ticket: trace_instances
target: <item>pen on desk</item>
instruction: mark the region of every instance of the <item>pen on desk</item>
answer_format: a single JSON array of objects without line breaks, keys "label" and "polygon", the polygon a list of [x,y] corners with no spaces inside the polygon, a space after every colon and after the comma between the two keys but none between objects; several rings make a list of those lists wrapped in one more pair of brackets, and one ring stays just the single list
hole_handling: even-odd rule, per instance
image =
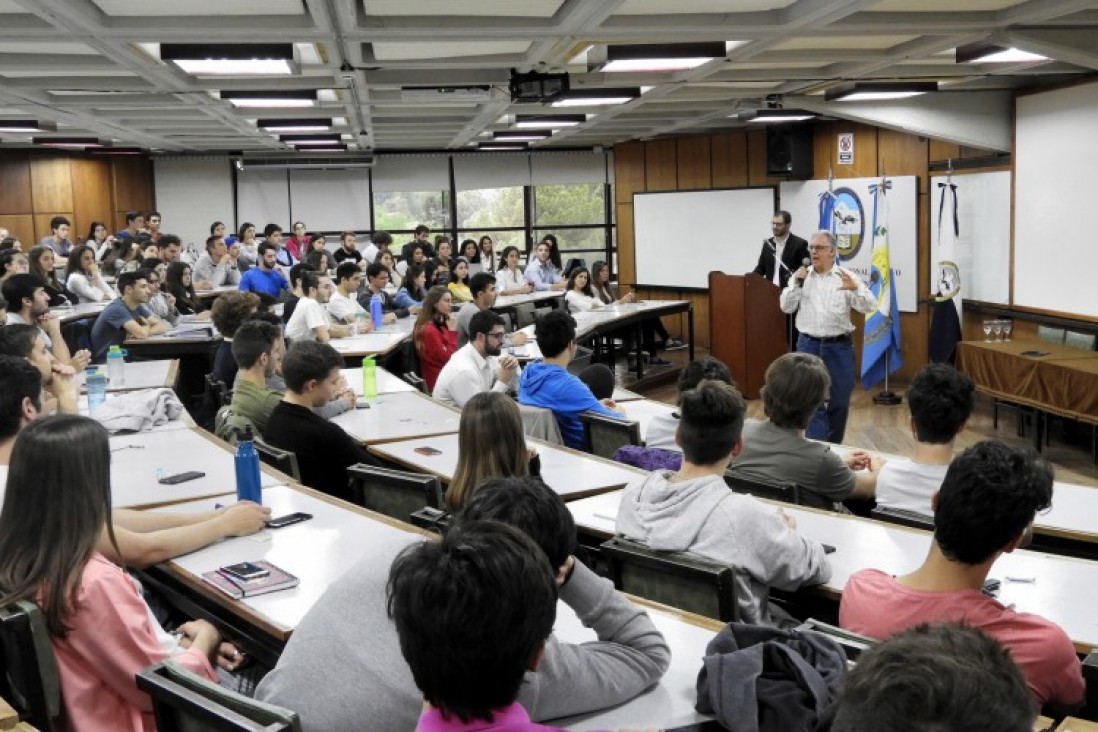
[{"label": "pen on desk", "polygon": [[218,502],[214,504],[214,508],[215,510],[219,510],[225,507],[224,505],[219,502]]},{"label": "pen on desk", "polygon": [[1009,577],[1009,576],[1004,579],[1009,582],[1020,583],[1024,583],[1035,584],[1037,578],[1033,577]]}]

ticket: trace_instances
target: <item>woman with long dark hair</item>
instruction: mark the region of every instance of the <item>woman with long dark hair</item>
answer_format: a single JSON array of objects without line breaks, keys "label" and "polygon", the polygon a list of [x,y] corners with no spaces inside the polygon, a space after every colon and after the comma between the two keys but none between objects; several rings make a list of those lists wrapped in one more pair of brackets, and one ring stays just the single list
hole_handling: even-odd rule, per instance
[{"label": "woman with long dark hair", "polygon": [[446,506],[451,511],[458,511],[467,503],[476,488],[489,478],[520,477],[530,474],[529,463],[532,455],[527,447],[520,411],[513,399],[501,392],[481,392],[473,396],[463,407],[459,427],[458,460],[454,475],[445,496]]},{"label": "woman with long dark hair", "polygon": [[72,304],[76,304],[77,298],[69,294],[58,279],[55,270],[55,256],[51,247],[41,246],[35,246],[30,251],[28,257],[28,265],[29,273],[39,278],[44,284],[44,288],[50,299],[49,303],[50,307],[54,307]]},{"label": "woman with long dark hair", "polygon": [[514,295],[531,293],[535,287],[525,280],[523,272],[518,266],[519,250],[516,246],[507,246],[501,251],[499,268],[496,274],[497,280],[497,290],[500,295]]},{"label": "woman with long dark hair", "polygon": [[95,261],[95,254],[93,248],[87,245],[80,245],[71,250],[68,257],[66,269],[66,287],[70,293],[75,294],[79,299],[79,303],[88,303],[105,302],[114,298],[114,293],[110,286],[102,279],[99,266]]},{"label": "woman with long dark hair", "polygon": [[170,263],[161,289],[174,297],[177,310],[183,315],[195,315],[203,309],[193,286],[191,265],[180,261]]},{"label": "woman with long dark hair", "polygon": [[417,317],[413,332],[413,341],[420,360],[421,373],[430,391],[434,388],[439,372],[457,350],[457,326],[456,319],[452,314],[452,295],[446,287],[434,286],[428,292],[421,310]]}]

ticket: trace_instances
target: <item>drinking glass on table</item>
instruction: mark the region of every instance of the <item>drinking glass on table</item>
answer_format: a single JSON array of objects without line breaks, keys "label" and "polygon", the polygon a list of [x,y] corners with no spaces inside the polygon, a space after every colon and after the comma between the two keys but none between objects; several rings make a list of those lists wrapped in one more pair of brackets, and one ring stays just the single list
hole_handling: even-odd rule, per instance
[{"label": "drinking glass on table", "polygon": [[1001,338],[1003,327],[1003,320],[993,320],[993,329],[995,336],[995,340],[1001,340]]},{"label": "drinking glass on table", "polygon": [[1003,325],[1004,341],[1011,341],[1011,335],[1013,324],[1012,319],[1008,319],[1003,321]]},{"label": "drinking glass on table", "polygon": [[991,342],[992,323],[990,320],[985,320],[982,324],[985,337],[985,342]]}]

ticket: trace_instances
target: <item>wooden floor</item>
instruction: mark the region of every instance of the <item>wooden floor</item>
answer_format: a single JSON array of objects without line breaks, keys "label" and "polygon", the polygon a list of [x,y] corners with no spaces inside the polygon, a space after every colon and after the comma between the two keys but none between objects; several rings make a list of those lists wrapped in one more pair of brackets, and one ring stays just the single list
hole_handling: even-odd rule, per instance
[{"label": "wooden floor", "polygon": [[[853,395],[845,439],[846,444],[865,448],[869,450],[902,455],[910,454],[915,443],[909,424],[909,414],[906,402],[897,406],[878,407],[871,400],[880,388],[866,392],[858,386]],[[1052,445],[1044,447],[1043,455],[1055,466],[1057,480],[1098,487],[1098,468],[1092,460],[1090,452],[1090,427],[1069,425],[1055,419],[1051,426]],[[988,397],[978,397],[976,409],[957,441],[958,450],[985,439],[999,439],[1012,445],[1032,445],[1031,432],[1024,439],[1016,434],[1017,412],[1000,409],[998,429],[993,426],[992,403]],[[660,354],[664,358],[672,362],[673,366],[656,368],[647,373],[643,382],[637,384],[630,373],[625,372],[623,363],[618,366],[618,382],[654,400],[673,404],[677,395],[675,381],[678,369],[688,362],[688,351],[684,349]],[[761,399],[748,401],[748,417],[764,418]],[[905,383],[892,383],[893,390],[902,394]],[[694,356],[699,357],[709,352],[699,347]]]}]

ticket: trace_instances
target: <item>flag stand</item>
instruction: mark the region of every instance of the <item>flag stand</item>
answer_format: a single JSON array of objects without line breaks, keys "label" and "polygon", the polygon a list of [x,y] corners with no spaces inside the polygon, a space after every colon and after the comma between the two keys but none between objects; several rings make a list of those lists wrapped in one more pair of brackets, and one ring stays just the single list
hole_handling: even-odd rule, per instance
[{"label": "flag stand", "polygon": [[885,368],[884,387],[878,394],[873,397],[873,402],[878,405],[894,406],[902,403],[902,397],[890,390],[889,383],[890,378],[889,361],[890,353],[886,350],[884,354],[885,360]]}]

